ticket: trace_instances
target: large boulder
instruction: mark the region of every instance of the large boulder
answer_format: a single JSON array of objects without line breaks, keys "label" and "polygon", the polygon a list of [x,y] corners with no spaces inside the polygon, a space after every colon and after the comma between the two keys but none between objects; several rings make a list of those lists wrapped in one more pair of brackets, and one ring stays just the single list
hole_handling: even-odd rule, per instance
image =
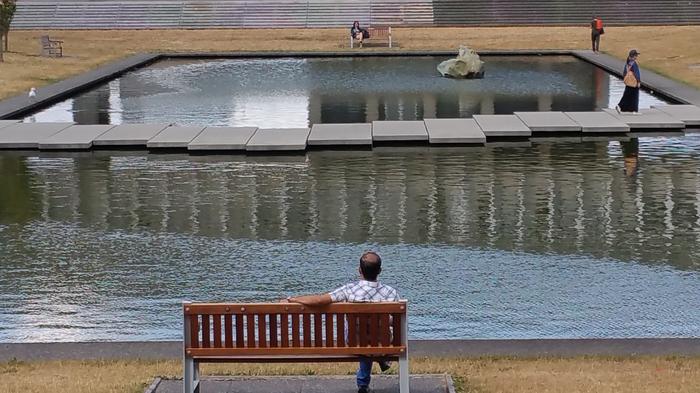
[{"label": "large boulder", "polygon": [[471,49],[467,47],[461,46],[457,58],[444,61],[438,65],[437,69],[443,77],[460,78],[483,78],[484,74],[484,62],[480,60],[479,55]]}]

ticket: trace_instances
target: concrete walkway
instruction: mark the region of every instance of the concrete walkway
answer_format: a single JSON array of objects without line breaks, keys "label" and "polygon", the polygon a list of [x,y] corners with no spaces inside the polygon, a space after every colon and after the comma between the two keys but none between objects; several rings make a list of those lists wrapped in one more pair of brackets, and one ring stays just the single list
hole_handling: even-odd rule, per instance
[{"label": "concrete walkway", "polygon": [[[700,106],[700,90],[688,85],[678,82],[649,70],[642,68],[641,73],[642,85],[647,88],[653,91],[659,92],[680,102],[693,105]],[[593,51],[572,51],[572,55],[586,61],[598,66],[615,75],[621,77],[625,65],[624,61],[605,54],[591,52]]]},{"label": "concrete walkway", "polygon": [[[204,392],[241,393],[356,393],[357,389],[354,376],[286,376],[282,377],[203,377],[200,390]],[[412,393],[454,393],[453,380],[447,375],[436,375],[411,375],[410,380],[410,389]],[[399,393],[398,378],[394,375],[373,375],[371,384],[372,392],[377,393]],[[183,389],[181,380],[164,380],[157,380],[145,393],[181,393]]]},{"label": "concrete walkway", "polygon": [[[556,356],[567,357],[589,355],[622,356],[641,355],[667,355],[700,356],[700,338],[639,338],[637,339],[515,339],[493,340],[409,340],[409,352],[411,357],[459,357],[504,356],[527,357]],[[0,362],[16,359],[23,361],[58,360],[141,359],[182,359],[182,343],[178,341],[162,341],[160,342],[94,342],[72,343],[10,343],[0,344]]]}]

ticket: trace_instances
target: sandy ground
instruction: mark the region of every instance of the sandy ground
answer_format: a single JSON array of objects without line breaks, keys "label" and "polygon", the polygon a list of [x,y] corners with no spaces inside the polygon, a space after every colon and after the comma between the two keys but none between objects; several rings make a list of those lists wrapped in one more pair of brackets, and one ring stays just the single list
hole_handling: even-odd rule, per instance
[{"label": "sandy ground", "polygon": [[[588,357],[564,359],[512,359],[502,358],[456,359],[411,358],[411,373],[450,373],[455,380],[458,392],[490,393],[503,392],[534,393],[577,393],[581,392],[610,393],[661,393],[666,392],[695,393],[700,385],[700,358],[653,357],[623,358]],[[32,393],[36,392],[73,393],[142,392],[155,377],[181,377],[181,361],[134,361],[85,362],[73,361],[24,363],[20,362],[0,363],[0,391],[7,393]],[[351,375],[356,370],[352,364],[243,365],[242,365],[208,364],[202,367],[203,375]]]},{"label": "sandy ground", "polygon": [[[30,87],[39,87],[86,71],[102,64],[140,52],[251,51],[311,51],[336,50],[359,51],[386,50],[385,46],[375,46],[352,50],[348,48],[347,29],[246,29],[242,30],[161,30],[115,31],[15,31],[10,34],[10,52],[6,54],[6,62],[0,64],[0,99],[28,91]],[[455,50],[462,43],[478,50],[495,49],[588,49],[590,45],[590,33],[586,26],[576,27],[443,28],[393,28],[396,50]],[[639,27],[608,27],[601,43],[601,50],[622,59],[632,47],[642,52],[640,59],[641,65],[675,79],[700,87],[700,46],[696,42],[700,37],[700,26]],[[54,59],[40,57],[39,36],[49,34],[52,39],[64,40],[64,58]]]}]

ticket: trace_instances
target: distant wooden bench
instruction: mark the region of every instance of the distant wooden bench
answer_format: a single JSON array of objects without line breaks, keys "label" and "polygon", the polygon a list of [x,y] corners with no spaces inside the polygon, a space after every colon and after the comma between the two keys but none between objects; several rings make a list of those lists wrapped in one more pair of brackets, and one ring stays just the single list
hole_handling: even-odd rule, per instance
[{"label": "distant wooden bench", "polygon": [[[392,42],[392,35],[390,26],[385,26],[381,27],[370,27],[367,29],[369,33],[370,37],[365,40],[376,40],[374,39],[387,40],[389,48],[392,48],[393,43]],[[351,34],[350,39],[350,48],[354,48],[354,38]]]},{"label": "distant wooden bench", "polygon": [[398,360],[400,393],[409,393],[409,384],[407,332],[407,302],[366,303],[335,303],[327,306],[314,308],[292,303],[265,303],[243,304],[211,303],[183,303],[184,321],[184,393],[199,392],[199,364],[206,362],[240,362],[263,363],[286,362],[354,362],[367,357],[377,360]]},{"label": "distant wooden bench", "polygon": [[51,57],[62,57],[62,45],[63,41],[56,40],[52,40],[46,35],[41,36],[42,56]]}]

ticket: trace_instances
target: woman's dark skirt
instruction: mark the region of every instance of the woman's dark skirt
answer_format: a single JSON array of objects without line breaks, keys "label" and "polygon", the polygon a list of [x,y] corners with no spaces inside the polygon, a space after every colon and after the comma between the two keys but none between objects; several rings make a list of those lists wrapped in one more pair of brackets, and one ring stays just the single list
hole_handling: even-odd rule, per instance
[{"label": "woman's dark skirt", "polygon": [[639,95],[640,87],[632,87],[626,86],[622,97],[618,105],[622,112],[638,112],[639,102]]}]

